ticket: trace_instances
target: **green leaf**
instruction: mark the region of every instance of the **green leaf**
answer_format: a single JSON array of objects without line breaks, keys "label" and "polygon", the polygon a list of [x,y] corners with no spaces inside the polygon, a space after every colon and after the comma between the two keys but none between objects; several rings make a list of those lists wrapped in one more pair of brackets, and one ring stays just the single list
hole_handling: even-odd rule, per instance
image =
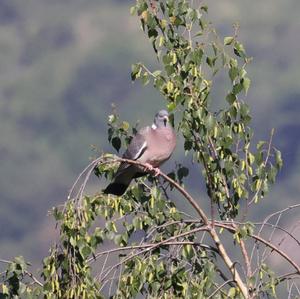
[{"label": "green leaf", "polygon": [[228,292],[228,297],[231,298],[235,298],[236,294],[236,288],[232,287],[231,287]]},{"label": "green leaf", "polygon": [[257,144],[256,148],[258,149],[256,150],[261,150],[266,143],[265,141],[259,141]]},{"label": "green leaf", "polygon": [[117,116],[114,114],[112,114],[108,116],[108,122],[109,124],[113,124],[117,119]]},{"label": "green leaf", "polygon": [[234,37],[230,36],[228,36],[224,38],[224,45],[231,45],[234,40]]},{"label": "green leaf", "polygon": [[267,193],[269,192],[269,185],[267,180],[264,180],[262,186],[262,191],[264,196],[268,194]]},{"label": "green leaf", "polygon": [[19,288],[18,292],[21,296],[22,293],[23,295],[26,290],[26,284],[22,282],[19,282]]},{"label": "green leaf", "polygon": [[123,242],[122,235],[116,235],[114,238],[114,242],[118,245],[120,246],[122,243]]},{"label": "green leaf", "polygon": [[234,85],[233,88],[232,93],[236,95],[240,93],[242,91],[243,87],[244,86],[240,83],[238,83]]},{"label": "green leaf", "polygon": [[161,71],[159,70],[157,70],[152,73],[154,77],[158,77],[161,73]]},{"label": "green leaf", "polygon": [[249,88],[251,83],[251,80],[249,78],[245,77],[242,79],[242,82],[243,88],[246,94],[247,94]]},{"label": "green leaf", "polygon": [[186,151],[190,151],[192,148],[193,144],[191,140],[185,140],[184,145],[185,152]]},{"label": "green leaf", "polygon": [[[257,165],[261,165],[263,162],[263,153],[264,152],[260,151],[256,153],[255,156],[255,160]],[[259,167],[258,170],[260,169]]]},{"label": "green leaf", "polygon": [[237,98],[235,94],[231,93],[230,93],[226,96],[226,100],[229,104],[233,104],[236,100]]},{"label": "green leaf", "polygon": [[177,170],[179,171],[177,172],[179,180],[180,180],[184,177],[187,177],[189,173],[189,169],[186,167],[181,167]]},{"label": "green leaf", "polygon": [[217,57],[208,57],[206,58],[206,62],[210,67],[214,67],[215,65],[215,64]]},{"label": "green leaf", "polygon": [[245,48],[244,48],[243,44],[240,44],[242,43],[236,41],[234,45],[234,53],[238,56],[242,58],[246,58]]},{"label": "green leaf", "polygon": [[173,92],[174,87],[174,83],[172,81],[168,81],[166,85],[167,89],[168,94],[169,93]]},{"label": "green leaf", "polygon": [[207,14],[208,10],[208,6],[207,5],[203,5],[202,7],[201,5],[201,10],[205,11]]},{"label": "green leaf", "polygon": [[196,65],[200,65],[201,63],[202,58],[204,53],[203,51],[204,50],[200,48],[196,48],[193,54],[193,61],[194,61]]},{"label": "green leaf", "polygon": [[239,69],[236,67],[231,67],[229,70],[229,76],[232,82],[233,82],[238,75],[239,73]]},{"label": "green leaf", "polygon": [[175,102],[171,102],[167,104],[168,111],[170,112],[174,111],[174,110],[176,107],[176,103]]},{"label": "green leaf", "polygon": [[134,81],[138,78],[140,77],[141,72],[142,68],[141,70],[141,65],[139,64],[133,64],[132,67],[131,77],[132,81]]},{"label": "green leaf", "polygon": [[211,114],[209,114],[207,118],[205,123],[207,128],[209,131],[213,129],[216,123],[216,121],[213,115]]},{"label": "green leaf", "polygon": [[122,128],[124,131],[128,131],[128,130],[130,126],[128,122],[124,121],[122,123]]},{"label": "green leaf", "polygon": [[253,164],[255,160],[255,156],[250,152],[248,152],[248,155],[247,160],[249,165],[252,165]]},{"label": "green leaf", "polygon": [[183,246],[182,255],[185,259],[189,260],[194,256],[194,252],[192,248],[192,245],[188,244]]},{"label": "green leaf", "polygon": [[145,72],[142,77],[141,80],[143,85],[147,85],[150,81],[149,78],[149,74],[146,72]]},{"label": "green leaf", "polygon": [[135,229],[141,229],[142,225],[142,223],[139,217],[135,217],[134,219],[133,217],[132,223]]},{"label": "green leaf", "polygon": [[25,269],[26,271],[27,266],[23,256],[18,256],[14,258],[14,262],[16,263],[17,268],[21,270],[23,272]]},{"label": "green leaf", "polygon": [[71,236],[70,239],[70,244],[74,247],[75,247],[77,243],[75,238]]},{"label": "green leaf", "polygon": [[84,259],[88,257],[91,253],[91,250],[89,246],[83,246],[83,247],[79,249],[79,251],[81,255]]},{"label": "green leaf", "polygon": [[132,16],[136,14],[137,13],[137,9],[136,6],[132,6],[130,9],[130,13]]},{"label": "green leaf", "polygon": [[275,158],[276,164],[279,170],[280,169],[281,169],[283,165],[283,163],[282,156],[280,151],[274,148],[275,154]]},{"label": "green leaf", "polygon": [[240,110],[241,118],[243,119],[247,117],[248,116],[249,116],[250,109],[248,105],[246,103],[242,102],[240,106]]},{"label": "green leaf", "polygon": [[[9,289],[3,282],[2,287],[2,293],[5,295],[9,295]],[[3,297],[6,298],[6,297],[7,296]]]},{"label": "green leaf", "polygon": [[121,139],[118,137],[114,137],[111,142],[113,146],[117,151],[118,152],[119,152],[121,145]]},{"label": "green leaf", "polygon": [[53,207],[53,214],[56,221],[64,220],[63,219],[64,215],[63,214],[56,206],[54,209]]},{"label": "green leaf", "polygon": [[161,90],[161,89],[164,84],[164,80],[160,77],[156,77],[154,80],[154,87],[159,90]]},{"label": "green leaf", "polygon": [[268,177],[270,181],[270,182],[274,184],[275,182],[277,173],[277,169],[273,166],[271,166],[270,170],[268,172]]},{"label": "green leaf", "polygon": [[164,55],[162,58],[162,62],[163,60],[164,65],[166,65],[170,64],[172,60],[168,54]]},{"label": "green leaf", "polygon": [[158,35],[158,34],[157,30],[151,28],[151,29],[148,30],[148,36],[149,38],[154,37],[155,39]]}]

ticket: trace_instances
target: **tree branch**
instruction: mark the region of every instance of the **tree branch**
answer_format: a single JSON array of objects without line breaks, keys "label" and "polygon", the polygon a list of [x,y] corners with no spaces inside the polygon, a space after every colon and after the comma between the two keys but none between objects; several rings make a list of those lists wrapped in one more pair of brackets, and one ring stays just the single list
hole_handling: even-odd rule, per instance
[{"label": "tree branch", "polygon": [[207,299],[213,298],[213,296],[217,294],[226,284],[229,284],[235,281],[233,280],[228,280],[226,281],[217,288]]},{"label": "tree branch", "polygon": [[[257,235],[251,234],[248,236],[262,243],[276,252],[291,264],[296,270],[299,275],[300,273],[300,266],[294,261],[285,253],[277,247],[268,241]],[[233,227],[228,225],[222,224],[218,222],[218,223],[214,224],[218,227],[224,228],[231,232],[231,233],[235,233],[237,232],[236,228]]]},{"label": "tree branch", "polygon": [[[159,247],[163,245],[177,245],[172,243],[173,240],[190,235],[190,234],[194,234],[200,231],[204,231],[208,230],[208,227],[204,226],[203,227],[199,227],[194,229],[171,237],[165,240],[155,243],[142,244],[138,245],[122,247],[115,248],[100,252],[96,254],[95,255],[95,256],[88,259],[87,262],[91,262],[101,256],[108,254],[114,253],[120,251],[132,250],[139,249],[144,249],[151,250],[155,248]],[[201,243],[184,241],[186,244],[197,245],[203,247],[207,247],[205,246],[207,245]],[[212,250],[218,253],[217,249],[213,248],[214,247],[207,246],[208,247]],[[183,245],[183,242],[180,242],[176,241],[176,243]]]}]

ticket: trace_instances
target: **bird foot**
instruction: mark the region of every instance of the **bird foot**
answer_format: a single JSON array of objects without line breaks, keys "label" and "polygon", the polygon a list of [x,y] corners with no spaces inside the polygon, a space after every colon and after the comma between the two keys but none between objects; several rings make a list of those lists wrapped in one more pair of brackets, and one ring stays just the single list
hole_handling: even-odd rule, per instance
[{"label": "bird foot", "polygon": [[153,167],[151,164],[147,163],[146,164],[146,170],[147,170],[154,173],[154,177],[155,177],[159,176],[161,172],[159,168]]},{"label": "bird foot", "polygon": [[156,177],[160,175],[161,173],[160,169],[159,168],[155,168],[153,169],[154,173],[154,177]]}]

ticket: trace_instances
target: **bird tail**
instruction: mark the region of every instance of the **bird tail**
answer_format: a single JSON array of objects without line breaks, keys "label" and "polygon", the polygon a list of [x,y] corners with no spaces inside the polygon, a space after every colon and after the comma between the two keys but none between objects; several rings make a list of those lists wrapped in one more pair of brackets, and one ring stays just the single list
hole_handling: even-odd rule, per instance
[{"label": "bird tail", "polygon": [[110,184],[103,190],[104,195],[105,194],[111,194],[115,195],[120,196],[124,194],[129,185],[130,184],[125,184],[117,182],[114,182]]}]

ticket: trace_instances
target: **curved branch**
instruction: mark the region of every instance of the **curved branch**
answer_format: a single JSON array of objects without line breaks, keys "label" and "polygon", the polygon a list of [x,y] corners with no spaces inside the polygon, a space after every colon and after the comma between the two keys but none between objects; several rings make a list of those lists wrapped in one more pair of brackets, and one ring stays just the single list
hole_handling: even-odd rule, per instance
[{"label": "curved branch", "polygon": [[[190,234],[199,231],[203,230],[207,230],[207,228],[205,227],[201,227],[190,231],[186,232],[170,238],[166,240],[164,240],[160,242],[149,245],[149,247],[146,243],[145,246],[141,245],[135,246],[134,247],[142,248],[144,250],[138,251],[140,252],[133,253],[129,256],[128,256],[121,261],[110,268],[106,273],[103,278],[101,278],[100,282],[103,282],[108,275],[115,269],[123,264],[129,260],[139,255],[152,250],[156,248],[165,245],[169,245],[167,244],[171,242],[170,241]],[[114,250],[114,252],[118,251],[122,248],[118,248],[118,250]]]},{"label": "curved branch", "polygon": [[[300,273],[300,266],[294,261],[285,253],[277,247],[268,241],[257,235],[251,234],[248,236],[262,243],[277,253],[290,263],[296,270],[299,275]],[[236,233],[237,231],[237,229],[231,226],[219,223],[214,224],[218,227],[220,227],[226,229],[230,232],[232,233]]]},{"label": "curved branch", "polygon": [[281,210],[275,212],[267,216],[264,220],[261,225],[261,229],[260,229],[259,233],[260,235],[261,231],[262,230],[264,225],[273,217],[277,215],[280,215],[286,212],[295,208],[296,208],[300,207],[300,204],[296,204],[294,205],[288,206],[288,207]]},{"label": "curved branch", "polygon": [[[286,229],[277,225],[271,224],[273,223],[265,222],[258,222],[254,223],[251,223],[256,226],[261,225],[268,226],[279,230],[283,232],[296,242],[299,247],[300,245],[300,241],[290,232]],[[233,223],[240,225],[245,225],[246,223],[234,221]],[[227,222],[230,226],[232,222],[225,221]]]},{"label": "curved branch", "polygon": [[30,272],[26,270],[25,273],[27,275],[31,278],[34,282],[35,283],[42,287],[44,286],[43,283],[42,283]]},{"label": "curved branch", "polygon": [[[187,235],[198,233],[196,232],[208,230],[208,226],[202,226],[204,227],[199,227],[189,231],[173,236],[165,240],[155,243],[143,244],[132,246],[121,247],[108,250],[95,254],[95,256],[88,259],[87,262],[91,262],[96,259],[100,256],[107,254],[110,254],[115,252],[122,251],[138,249],[146,249],[151,250],[158,247],[165,245],[172,245],[171,243],[172,241],[182,237],[189,236]],[[204,244],[200,243],[197,243],[200,246],[204,247]],[[192,243],[196,245],[196,243],[197,242],[190,242],[191,245]],[[217,252],[217,250],[210,247],[213,250]]]},{"label": "curved branch", "polygon": [[233,280],[228,280],[226,281],[217,288],[207,299],[213,298],[213,296],[217,294],[226,284],[229,284],[235,281]]}]

